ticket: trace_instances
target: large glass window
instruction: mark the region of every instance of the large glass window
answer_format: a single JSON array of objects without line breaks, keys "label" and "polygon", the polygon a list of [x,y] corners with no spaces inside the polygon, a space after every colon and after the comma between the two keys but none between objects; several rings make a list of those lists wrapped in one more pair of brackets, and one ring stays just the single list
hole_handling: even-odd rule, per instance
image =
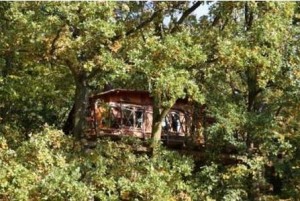
[{"label": "large glass window", "polygon": [[123,107],[122,110],[122,114],[123,126],[127,127],[138,128],[142,128],[143,122],[143,118],[144,110],[141,109],[136,107]]},{"label": "large glass window", "polygon": [[116,128],[116,129],[124,127],[128,127],[133,129],[136,128],[140,129],[143,127],[144,117],[144,109],[140,107],[131,105],[123,105],[117,104],[105,105],[105,107],[102,103],[100,107],[100,105],[98,105],[97,112],[97,122],[100,122],[99,127],[106,128]]}]

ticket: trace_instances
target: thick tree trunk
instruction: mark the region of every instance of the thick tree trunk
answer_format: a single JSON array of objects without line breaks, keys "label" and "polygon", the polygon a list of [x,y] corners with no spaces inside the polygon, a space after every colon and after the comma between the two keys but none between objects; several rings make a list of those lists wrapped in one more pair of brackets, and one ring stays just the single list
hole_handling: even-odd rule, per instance
[{"label": "thick tree trunk", "polygon": [[162,129],[162,122],[168,113],[170,109],[171,108],[159,108],[155,103],[154,101],[153,108],[153,116],[152,127],[151,142],[152,154],[155,154],[155,151],[156,149],[159,145],[161,139]]},{"label": "thick tree trunk", "polygon": [[[248,101],[247,106],[247,110],[249,113],[254,112],[255,112],[255,108],[254,106],[256,101],[257,95],[262,91],[259,88],[257,81],[257,74],[256,69],[251,68],[253,69],[248,68],[246,72],[247,78],[247,87],[248,93],[247,97]],[[251,149],[252,147],[252,129],[248,130],[246,138],[246,144],[248,149]]]},{"label": "thick tree trunk", "polygon": [[84,134],[84,132],[86,124],[86,119],[88,104],[88,99],[89,91],[86,77],[83,75],[76,80],[75,100],[74,107],[75,105],[74,114],[73,124],[74,126],[73,130],[73,134],[77,139],[81,138]]},{"label": "thick tree trunk", "polygon": [[161,138],[162,126],[162,120],[163,120],[161,116],[159,108],[155,106],[153,106],[153,114],[152,131],[151,137],[152,139],[152,145],[157,145]]},{"label": "thick tree trunk", "polygon": [[73,105],[68,115],[68,116],[67,120],[66,120],[64,125],[62,129],[65,134],[68,135],[72,134],[74,126],[73,124],[74,114],[75,109],[75,105],[73,103]]},{"label": "thick tree trunk", "polygon": [[[194,103],[193,106],[192,120],[192,124],[190,130],[191,136],[193,140],[194,141],[198,141],[200,136],[199,137],[201,127],[204,127],[205,122],[204,117],[203,109],[200,103]],[[206,136],[202,136],[200,137],[204,137]],[[202,132],[201,134],[203,134]]]},{"label": "thick tree trunk", "polygon": [[[255,104],[257,100],[257,96],[262,90],[259,88],[257,79],[257,72],[255,68],[248,68],[246,72],[247,78],[247,85],[248,93],[247,102],[248,100],[247,111],[254,114],[250,114],[255,116]],[[257,179],[251,174],[250,173],[247,179],[247,184],[248,200],[253,201],[258,200],[260,192],[259,185]],[[253,130],[250,126],[247,131],[246,140],[245,142],[247,147],[248,157],[250,160],[252,157],[252,153],[254,145],[253,136]]]}]

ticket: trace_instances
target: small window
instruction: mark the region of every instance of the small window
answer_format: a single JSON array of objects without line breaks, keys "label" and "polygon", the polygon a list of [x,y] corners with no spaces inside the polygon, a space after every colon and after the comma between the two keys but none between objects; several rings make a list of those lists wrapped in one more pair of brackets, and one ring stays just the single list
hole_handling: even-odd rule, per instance
[{"label": "small window", "polygon": [[179,119],[179,114],[174,112],[175,113],[171,113],[172,130],[174,132],[179,132],[181,127],[180,118]]},{"label": "small window", "polygon": [[141,110],[139,110],[135,112],[135,114],[136,124],[135,124],[137,128],[142,128],[143,120],[143,111]]},{"label": "small window", "polygon": [[171,132],[182,132],[182,122],[180,120],[180,114],[181,113],[172,111],[166,116],[162,123],[162,128],[164,131]]}]

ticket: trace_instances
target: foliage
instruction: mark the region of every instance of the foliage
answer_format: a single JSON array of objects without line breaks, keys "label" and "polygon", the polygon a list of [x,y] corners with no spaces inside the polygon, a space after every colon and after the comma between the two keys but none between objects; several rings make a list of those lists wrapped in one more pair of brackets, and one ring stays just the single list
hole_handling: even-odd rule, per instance
[{"label": "foliage", "polygon": [[0,197],[4,200],[9,200],[13,199],[22,200],[88,200],[92,198],[103,200],[131,200],[135,199],[142,200],[187,200],[191,199],[192,191],[186,179],[190,177],[193,169],[193,163],[190,158],[182,156],[175,152],[161,150],[162,154],[156,158],[150,158],[146,153],[138,154],[134,154],[134,147],[141,146],[139,141],[134,144],[125,141],[117,143],[107,140],[101,140],[96,148],[92,149],[86,149],[76,142],[73,138],[66,136],[60,131],[49,128],[45,128],[41,133],[33,134],[28,141],[18,142],[20,146],[15,150],[10,148],[3,136],[1,140],[1,186]]},{"label": "foliage", "polygon": [[200,46],[194,44],[191,38],[191,33],[190,32],[168,36],[162,39],[154,36],[146,39],[146,41],[141,44],[137,44],[137,47],[131,52],[129,54],[132,61],[136,66],[136,70],[144,74],[148,82],[149,89],[153,96],[159,99],[160,105],[168,108],[173,106],[177,99],[189,96],[195,100],[203,101],[196,84],[193,80],[192,76],[188,71],[189,67],[200,63],[204,61],[205,57],[201,51]]},{"label": "foliage", "polygon": [[0,197],[4,200],[16,199],[21,200],[88,200],[92,199],[99,200],[204,200],[247,200],[247,182],[249,175],[253,175],[258,185],[267,183],[260,173],[263,165],[262,157],[255,157],[251,160],[243,159],[244,163],[226,166],[214,163],[206,165],[195,171],[193,158],[181,155],[175,151],[168,151],[162,148],[158,157],[148,157],[147,152],[141,153],[136,153],[137,149],[144,145],[135,139],[116,142],[105,139],[98,141],[98,146],[92,149],[83,147],[72,137],[66,136],[60,131],[47,127],[40,133],[33,134],[28,141],[18,142],[19,147],[15,149],[11,148],[4,137],[1,137],[0,149],[1,153],[1,184]]},{"label": "foliage", "polygon": [[[209,3],[209,14],[198,18],[192,14],[203,2],[146,2],[0,2],[0,11],[0,135],[0,200],[259,200],[299,199],[300,179],[299,123],[300,119],[299,97],[300,91],[299,26],[300,4],[293,2],[219,2]],[[141,142],[134,140],[115,142],[108,140],[99,140],[95,148],[84,147],[79,139],[84,131],[89,92],[98,93],[108,83],[118,87],[149,90],[153,98],[153,123],[155,136],[159,139],[162,119],[177,100],[186,98],[196,105],[194,115],[202,116],[193,123],[195,133],[202,132],[204,150],[200,157],[192,158],[158,147],[157,154],[152,157],[135,151],[144,146]],[[66,136],[59,130],[63,124],[73,103],[75,114],[73,119],[75,138]],[[205,109],[199,112],[196,107]]]}]

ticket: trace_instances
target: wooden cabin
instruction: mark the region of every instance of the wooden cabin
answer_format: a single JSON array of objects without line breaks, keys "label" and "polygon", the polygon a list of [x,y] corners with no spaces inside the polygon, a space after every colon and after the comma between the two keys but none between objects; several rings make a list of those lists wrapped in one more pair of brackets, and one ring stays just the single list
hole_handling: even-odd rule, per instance
[{"label": "wooden cabin", "polygon": [[[120,89],[115,89],[106,91],[90,97],[90,103],[88,119],[88,131],[86,134],[88,138],[93,138],[103,136],[131,136],[143,139],[148,139],[151,137],[153,113],[152,102],[152,98],[148,91],[143,91]],[[189,105],[187,100],[181,99],[176,102],[162,123],[162,140],[168,143],[171,142],[177,142],[182,143],[189,134],[189,130],[191,125],[191,106]]]}]

